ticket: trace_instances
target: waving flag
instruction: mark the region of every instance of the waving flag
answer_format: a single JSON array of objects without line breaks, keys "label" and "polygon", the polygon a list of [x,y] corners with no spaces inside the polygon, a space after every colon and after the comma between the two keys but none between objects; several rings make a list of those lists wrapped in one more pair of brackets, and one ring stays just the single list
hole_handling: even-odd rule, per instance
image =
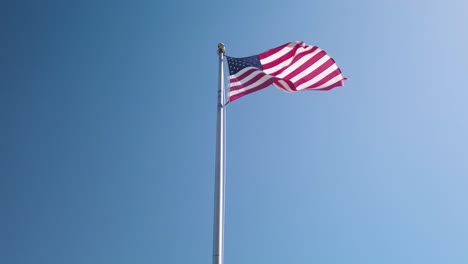
[{"label": "waving flag", "polygon": [[346,79],[342,75],[341,71],[332,58],[328,56],[326,52],[315,46],[309,46],[302,42],[291,42],[260,54],[248,57],[240,58],[227,57],[230,75],[229,94],[229,101],[233,101],[243,96],[267,87],[273,85],[287,92],[294,92],[304,90],[329,90],[338,86],[343,86]]}]

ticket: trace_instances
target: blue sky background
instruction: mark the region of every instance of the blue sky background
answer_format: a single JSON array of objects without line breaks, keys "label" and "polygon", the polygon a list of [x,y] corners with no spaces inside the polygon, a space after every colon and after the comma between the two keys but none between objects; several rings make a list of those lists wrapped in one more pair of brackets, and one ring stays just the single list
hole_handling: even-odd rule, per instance
[{"label": "blue sky background", "polygon": [[0,263],[18,264],[35,263],[115,263],[211,263],[217,73],[216,43],[225,42],[229,56],[250,56],[290,41],[302,40],[325,49],[337,62],[348,80],[345,87],[326,92],[286,93],[271,87],[229,104],[227,112],[227,189],[225,239],[225,263],[320,263],[324,264],[345,263],[468,263],[468,137],[466,76],[468,68],[467,2],[462,0],[436,1],[248,1],[240,0],[235,2],[195,1],[11,1],[0,5]]}]

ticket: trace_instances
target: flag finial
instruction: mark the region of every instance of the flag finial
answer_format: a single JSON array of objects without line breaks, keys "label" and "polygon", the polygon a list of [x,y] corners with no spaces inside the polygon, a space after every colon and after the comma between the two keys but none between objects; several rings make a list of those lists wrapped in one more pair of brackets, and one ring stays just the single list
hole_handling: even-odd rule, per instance
[{"label": "flag finial", "polygon": [[223,43],[218,43],[218,48],[217,53],[220,54],[222,53],[223,55],[225,52],[225,47]]}]

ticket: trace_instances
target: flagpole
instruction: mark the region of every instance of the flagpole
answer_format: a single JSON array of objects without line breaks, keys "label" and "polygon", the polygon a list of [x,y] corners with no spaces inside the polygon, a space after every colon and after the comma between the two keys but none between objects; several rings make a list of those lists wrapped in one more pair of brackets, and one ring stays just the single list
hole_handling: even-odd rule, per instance
[{"label": "flagpole", "polygon": [[223,264],[224,250],[224,218],[225,184],[225,126],[225,95],[224,84],[223,63],[225,48],[223,43],[219,43],[217,52],[219,56],[219,69],[217,115],[217,128],[216,151],[215,176],[214,207],[213,239],[213,255],[212,264]]}]

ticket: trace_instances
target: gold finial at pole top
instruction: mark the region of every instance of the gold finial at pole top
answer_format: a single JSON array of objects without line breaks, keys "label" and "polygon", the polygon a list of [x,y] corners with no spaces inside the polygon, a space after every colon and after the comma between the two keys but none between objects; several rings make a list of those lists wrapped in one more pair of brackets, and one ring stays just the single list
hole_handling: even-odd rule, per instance
[{"label": "gold finial at pole top", "polygon": [[223,43],[218,43],[218,48],[217,53],[219,54],[223,53],[221,54],[225,54],[225,47]]}]

